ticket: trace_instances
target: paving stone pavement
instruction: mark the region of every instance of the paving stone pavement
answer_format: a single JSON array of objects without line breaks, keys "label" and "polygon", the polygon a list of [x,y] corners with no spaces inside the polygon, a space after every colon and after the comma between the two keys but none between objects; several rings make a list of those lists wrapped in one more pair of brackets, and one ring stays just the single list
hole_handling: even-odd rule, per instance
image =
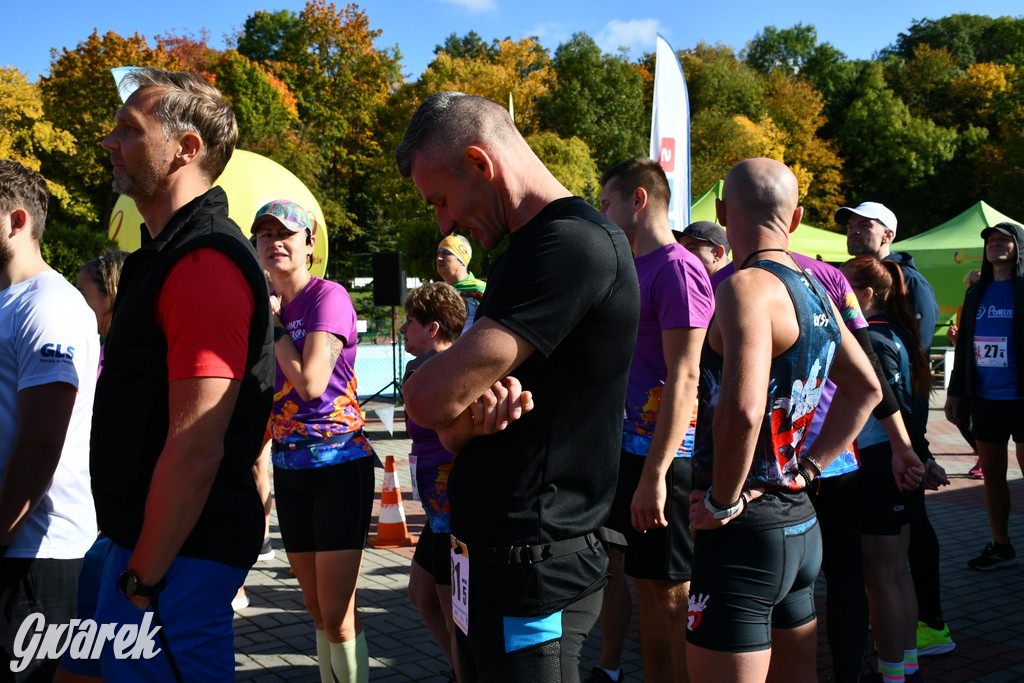
[{"label": "paving stone pavement", "polygon": [[[922,668],[929,683],[1005,683],[1024,681],[1024,561],[1015,568],[980,573],[966,568],[966,563],[990,540],[981,482],[969,478],[967,472],[975,460],[955,428],[945,422],[940,408],[946,393],[938,389],[933,396],[928,435],[937,459],[949,473],[953,485],[926,495],[929,514],[940,540],[944,613],[958,647],[943,656],[922,658]],[[235,616],[236,674],[240,681],[319,681],[312,622],[305,611],[296,579],[290,574],[273,513],[272,536],[277,553],[275,560],[258,563],[247,577],[246,588],[251,604]],[[406,594],[412,548],[377,550],[367,548],[357,592],[357,607],[368,641],[372,683],[418,682],[446,682],[448,666]],[[368,407],[368,430],[380,456],[395,455],[410,531],[416,536],[425,520],[420,505],[412,500],[409,486],[408,453],[410,444],[399,416],[392,436],[373,415],[374,404]],[[1009,532],[1024,552],[1024,483],[1011,453],[1010,482],[1013,510]],[[644,680],[635,614],[621,663],[630,683]],[[821,576],[817,592],[819,611],[819,681],[831,681],[830,661],[824,637],[824,580]],[[600,650],[600,633],[596,627],[582,650],[581,664],[585,671],[595,664]],[[383,473],[377,470],[377,498]]]}]

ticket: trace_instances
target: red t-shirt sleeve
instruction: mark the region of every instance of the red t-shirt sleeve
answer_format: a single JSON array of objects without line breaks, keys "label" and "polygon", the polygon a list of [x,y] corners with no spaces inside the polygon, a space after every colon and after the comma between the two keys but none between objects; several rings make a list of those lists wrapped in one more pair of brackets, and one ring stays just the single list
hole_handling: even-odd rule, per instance
[{"label": "red t-shirt sleeve", "polygon": [[241,380],[244,374],[248,348],[248,336],[255,304],[253,294],[240,268],[227,256],[216,249],[204,248],[186,254],[169,272],[158,301],[158,316],[168,343],[168,381],[191,378],[212,377]]}]

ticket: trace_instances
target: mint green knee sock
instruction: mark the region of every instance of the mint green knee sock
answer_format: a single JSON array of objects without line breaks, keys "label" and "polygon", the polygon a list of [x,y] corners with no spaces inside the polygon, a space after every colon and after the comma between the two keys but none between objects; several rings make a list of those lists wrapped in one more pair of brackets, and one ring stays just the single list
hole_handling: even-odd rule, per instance
[{"label": "mint green knee sock", "polygon": [[341,683],[368,683],[369,674],[368,650],[364,631],[354,639],[340,643],[329,643],[330,653],[330,662],[334,677]]}]

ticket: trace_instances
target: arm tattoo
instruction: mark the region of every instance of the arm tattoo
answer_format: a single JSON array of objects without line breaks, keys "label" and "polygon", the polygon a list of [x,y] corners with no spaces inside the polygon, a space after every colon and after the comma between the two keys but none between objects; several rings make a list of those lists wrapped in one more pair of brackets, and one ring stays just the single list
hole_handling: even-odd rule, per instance
[{"label": "arm tattoo", "polygon": [[335,367],[344,347],[344,342],[340,339],[335,334],[328,332],[326,336],[326,345],[328,349],[331,367]]}]

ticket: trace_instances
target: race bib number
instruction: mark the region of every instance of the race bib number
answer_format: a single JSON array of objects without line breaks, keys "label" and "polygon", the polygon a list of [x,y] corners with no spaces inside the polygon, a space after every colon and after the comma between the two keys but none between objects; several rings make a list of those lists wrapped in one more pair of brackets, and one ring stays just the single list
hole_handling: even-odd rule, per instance
[{"label": "race bib number", "polygon": [[1007,337],[974,337],[974,348],[977,367],[1005,368],[1008,366],[1007,359]]},{"label": "race bib number", "polygon": [[468,636],[468,629],[469,615],[468,611],[469,589],[469,563],[467,546],[451,535],[451,580],[452,602],[452,619],[462,632]]}]

